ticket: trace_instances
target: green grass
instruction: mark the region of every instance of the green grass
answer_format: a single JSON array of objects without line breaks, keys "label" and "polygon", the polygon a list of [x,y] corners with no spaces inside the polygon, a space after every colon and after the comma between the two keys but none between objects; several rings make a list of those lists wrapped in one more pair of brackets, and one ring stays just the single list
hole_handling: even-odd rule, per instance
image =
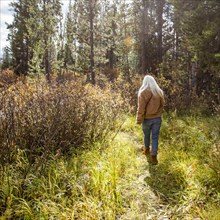
[{"label": "green grass", "polygon": [[20,151],[17,156],[16,164],[1,167],[0,194],[0,219],[91,219],[105,219],[109,220],[118,219],[183,219],[201,219],[216,220],[220,219],[220,169],[219,165],[220,151],[220,117],[205,118],[192,116],[177,116],[175,113],[164,115],[161,131],[159,151],[159,165],[150,167],[145,157],[139,150],[142,144],[143,135],[140,126],[135,124],[134,116],[128,116],[120,131],[115,138],[107,143],[98,143],[89,150],[77,151],[70,157],[61,157],[53,156],[37,170],[28,163],[24,152]]}]

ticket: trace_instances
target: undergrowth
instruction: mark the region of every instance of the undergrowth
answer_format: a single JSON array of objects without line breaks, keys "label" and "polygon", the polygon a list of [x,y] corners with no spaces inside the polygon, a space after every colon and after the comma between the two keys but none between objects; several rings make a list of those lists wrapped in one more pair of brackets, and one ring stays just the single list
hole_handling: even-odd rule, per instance
[{"label": "undergrowth", "polygon": [[202,219],[215,220],[220,219],[220,213],[218,208],[220,204],[220,167],[219,163],[220,153],[220,119],[218,116],[212,117],[178,116],[174,113],[165,116],[163,122],[160,139],[160,152],[159,156],[160,162],[156,169],[150,168],[150,172],[154,174],[147,182],[161,197],[164,202],[170,205],[170,219],[193,219],[197,218]]},{"label": "undergrowth", "polygon": [[14,165],[1,166],[0,185],[0,207],[1,219],[93,219],[106,219],[110,220],[117,219],[176,219],[201,219],[216,220],[220,219],[220,169],[219,165],[220,151],[220,132],[219,128],[220,120],[218,116],[212,117],[178,116],[174,113],[164,115],[161,130],[159,152],[159,165],[150,167],[146,159],[139,150],[142,143],[142,134],[141,127],[135,124],[134,116],[128,116],[121,129],[114,139],[109,139],[104,142],[97,141],[92,148],[82,147],[83,150],[77,148],[69,155],[52,154],[37,172],[31,166],[25,151],[21,149],[17,153]]},{"label": "undergrowth", "polygon": [[111,147],[104,145],[96,145],[92,150],[77,151],[69,158],[61,157],[57,159],[55,155],[47,161],[42,172],[34,173],[31,169],[25,179],[21,179],[20,171],[28,166],[27,161],[22,153],[18,156],[16,166],[9,166],[2,176],[1,187],[1,207],[2,219],[113,219],[125,212],[127,205],[123,197],[123,191],[126,191],[128,181],[131,181],[138,162],[135,159],[135,151],[131,141],[119,139],[117,137],[114,142],[111,142]]},{"label": "undergrowth", "polygon": [[61,153],[67,154],[79,147],[83,145],[88,148],[96,142],[104,142],[111,132],[118,129],[116,121],[120,118],[123,112],[127,111],[126,101],[109,86],[102,90],[98,86],[86,85],[82,85],[82,81],[70,81],[62,83],[53,82],[49,83],[42,81],[29,81],[23,82],[19,81],[4,88],[0,88],[0,163],[3,167],[7,163],[11,164],[16,160],[16,156],[20,151],[24,151],[30,164],[38,162],[46,160],[50,154]]}]

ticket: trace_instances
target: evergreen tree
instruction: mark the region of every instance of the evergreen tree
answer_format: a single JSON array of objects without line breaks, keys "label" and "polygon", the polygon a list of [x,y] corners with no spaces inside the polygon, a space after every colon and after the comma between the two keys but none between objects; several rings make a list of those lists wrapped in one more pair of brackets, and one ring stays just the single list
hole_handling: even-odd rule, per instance
[{"label": "evergreen tree", "polygon": [[12,59],[10,51],[10,49],[7,45],[3,50],[3,55],[1,68],[4,69],[10,68],[12,64]]},{"label": "evergreen tree", "polygon": [[87,73],[87,81],[95,84],[95,48],[97,44],[98,20],[98,15],[100,7],[98,0],[84,0],[80,1],[74,1],[73,5],[70,8],[69,15],[67,23],[68,32],[71,26],[71,22],[72,20],[73,29],[66,34],[69,35],[70,33],[70,37],[68,37],[66,53],[70,48],[71,41],[76,53],[75,61],[75,66],[78,71]]},{"label": "evergreen tree", "polygon": [[28,74],[35,76],[39,76],[39,75],[43,74],[43,44],[42,40],[43,32],[42,17],[41,12],[39,7],[40,3],[40,0],[32,0],[28,1],[30,17],[26,20],[26,26],[29,38],[29,43],[30,41],[29,47],[30,55],[28,61]]},{"label": "evergreen tree", "polygon": [[133,25],[132,24],[131,9],[131,5],[129,1],[123,0],[122,0],[118,6],[117,22],[116,25],[118,26],[117,31],[117,38],[116,49],[118,57],[118,65],[121,71],[127,80],[130,80],[130,76],[131,72],[130,71],[132,67],[131,66],[131,59],[130,59],[132,55],[133,38],[132,29]]},{"label": "evergreen tree", "polygon": [[135,19],[137,23],[136,30],[137,35],[136,33],[137,50],[139,66],[139,72],[143,74],[147,73],[149,71],[154,71],[155,67],[154,66],[154,62],[157,56],[156,55],[156,48],[155,50],[156,43],[155,45],[156,37],[155,33],[156,31],[156,18],[155,16],[156,12],[156,8],[155,1],[151,0],[139,0],[137,1],[133,1],[133,13],[134,13],[136,17]]},{"label": "evergreen tree", "polygon": [[28,74],[29,71],[33,73],[39,72],[44,67],[47,78],[49,81],[49,75],[51,71],[52,65],[54,58],[51,57],[55,50],[55,46],[53,42],[55,40],[54,36],[56,35],[57,31],[57,25],[59,21],[61,14],[61,4],[59,0],[20,0],[20,1],[11,3],[11,6],[14,12],[14,20],[12,24],[8,25],[8,27],[10,30],[9,38],[11,45],[12,54],[13,62],[13,66],[17,74]]},{"label": "evergreen tree", "polygon": [[220,35],[219,31],[220,21],[220,4],[218,0],[213,0],[207,1],[203,0],[199,1],[186,1],[175,0],[173,3],[179,17],[180,22],[179,23],[180,26],[179,37],[183,48],[184,47],[186,52],[182,58],[189,61],[188,62],[190,77],[194,83],[199,94],[202,90],[208,92],[212,90],[218,91],[216,90],[219,85],[219,74],[220,60],[218,55],[220,52]]},{"label": "evergreen tree", "polygon": [[164,21],[163,17],[165,4],[165,0],[158,0],[157,3],[157,7],[156,5],[157,9],[156,8],[157,16],[157,47],[158,45],[157,50],[157,62],[159,65],[162,61],[163,57],[163,29]]},{"label": "evergreen tree", "polygon": [[64,39],[64,67],[66,70],[70,69],[76,71],[76,65],[75,67],[76,61],[76,47],[77,49],[76,43],[77,45],[76,38],[76,23],[75,8],[76,4],[71,5],[71,0],[69,2],[69,10],[67,14],[65,24]]},{"label": "evergreen tree", "polygon": [[30,55],[30,41],[29,34],[27,28],[27,22],[30,17],[29,4],[29,0],[21,0],[17,2],[14,2],[10,4],[13,9],[14,13],[14,19],[12,24],[7,26],[10,31],[9,38],[11,45],[13,64],[13,68],[15,69],[15,73],[18,74],[22,74],[26,75],[28,72],[28,62]]},{"label": "evergreen tree", "polygon": [[59,22],[61,18],[61,4],[60,0],[41,0],[40,9],[41,9],[42,19],[42,31],[43,29],[42,36],[42,44],[44,53],[43,56],[43,62],[45,70],[45,74],[48,81],[50,81],[50,75],[52,71],[54,63],[55,61],[56,63],[56,46],[54,42],[56,38],[55,39],[57,32],[58,34],[58,28]]}]

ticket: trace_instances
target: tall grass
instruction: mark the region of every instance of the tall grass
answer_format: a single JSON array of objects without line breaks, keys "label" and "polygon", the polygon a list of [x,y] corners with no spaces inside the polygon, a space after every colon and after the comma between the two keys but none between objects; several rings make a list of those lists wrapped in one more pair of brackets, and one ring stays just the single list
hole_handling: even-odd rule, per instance
[{"label": "tall grass", "polygon": [[121,130],[113,141],[108,141],[101,144],[97,142],[92,149],[82,151],[77,149],[71,157],[59,156],[51,156],[45,163],[41,173],[30,169],[25,179],[21,172],[27,169],[29,161],[24,151],[20,151],[16,160],[16,165],[4,167],[1,174],[1,219],[121,219],[158,219],[162,218],[173,219],[201,219],[216,220],[220,218],[219,207],[220,203],[219,142],[219,118],[178,117],[174,114],[164,116],[160,140],[159,162],[158,166],[149,166],[145,157],[138,150],[142,143],[142,133],[140,127],[136,125],[133,117],[128,117]]},{"label": "tall grass", "polygon": [[[117,138],[110,147],[97,145],[92,150],[88,150],[76,152],[72,157],[68,159],[64,157],[55,158],[55,157],[50,158],[45,164],[45,168],[42,173],[35,173],[32,169],[24,180],[20,176],[20,169],[24,169],[29,165],[21,162],[20,167],[8,167],[4,174],[1,184],[2,201],[6,201],[5,204],[1,204],[2,219],[6,218],[17,219],[115,219],[125,212],[126,205],[123,196],[123,192],[126,188],[126,185],[130,175],[132,176],[133,170],[138,162],[135,159],[135,151],[131,142],[128,144]],[[26,156],[21,154],[19,160],[24,160]]]},{"label": "tall grass", "polygon": [[161,134],[161,142],[160,163],[157,169],[152,169],[153,178],[147,180],[148,184],[152,185],[156,191],[160,193],[163,200],[167,203],[172,205],[171,211],[173,216],[172,219],[192,219],[196,218],[207,219],[219,219],[220,217],[218,207],[220,204],[220,174],[219,170],[220,142],[220,119],[218,116],[214,117],[194,117],[190,116],[178,117],[174,112],[173,114],[165,116]]}]

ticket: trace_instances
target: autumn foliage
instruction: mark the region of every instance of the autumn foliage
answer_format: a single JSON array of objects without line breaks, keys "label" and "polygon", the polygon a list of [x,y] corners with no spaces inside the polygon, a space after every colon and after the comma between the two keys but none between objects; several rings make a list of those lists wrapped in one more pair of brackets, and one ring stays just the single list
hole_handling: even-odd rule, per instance
[{"label": "autumn foliage", "polygon": [[84,145],[88,148],[96,141],[105,139],[111,130],[114,130],[117,126],[117,120],[123,111],[127,111],[124,105],[124,100],[110,88],[101,89],[97,87],[90,85],[83,86],[80,81],[71,81],[60,84],[53,82],[49,84],[45,82],[23,82],[19,81],[7,88],[3,88],[0,92],[0,139],[1,145],[0,154],[1,156],[0,161],[3,163],[12,161],[18,149],[25,150],[28,155],[30,160],[34,160],[37,155],[43,157],[50,153],[57,153],[68,152],[80,146]]}]

